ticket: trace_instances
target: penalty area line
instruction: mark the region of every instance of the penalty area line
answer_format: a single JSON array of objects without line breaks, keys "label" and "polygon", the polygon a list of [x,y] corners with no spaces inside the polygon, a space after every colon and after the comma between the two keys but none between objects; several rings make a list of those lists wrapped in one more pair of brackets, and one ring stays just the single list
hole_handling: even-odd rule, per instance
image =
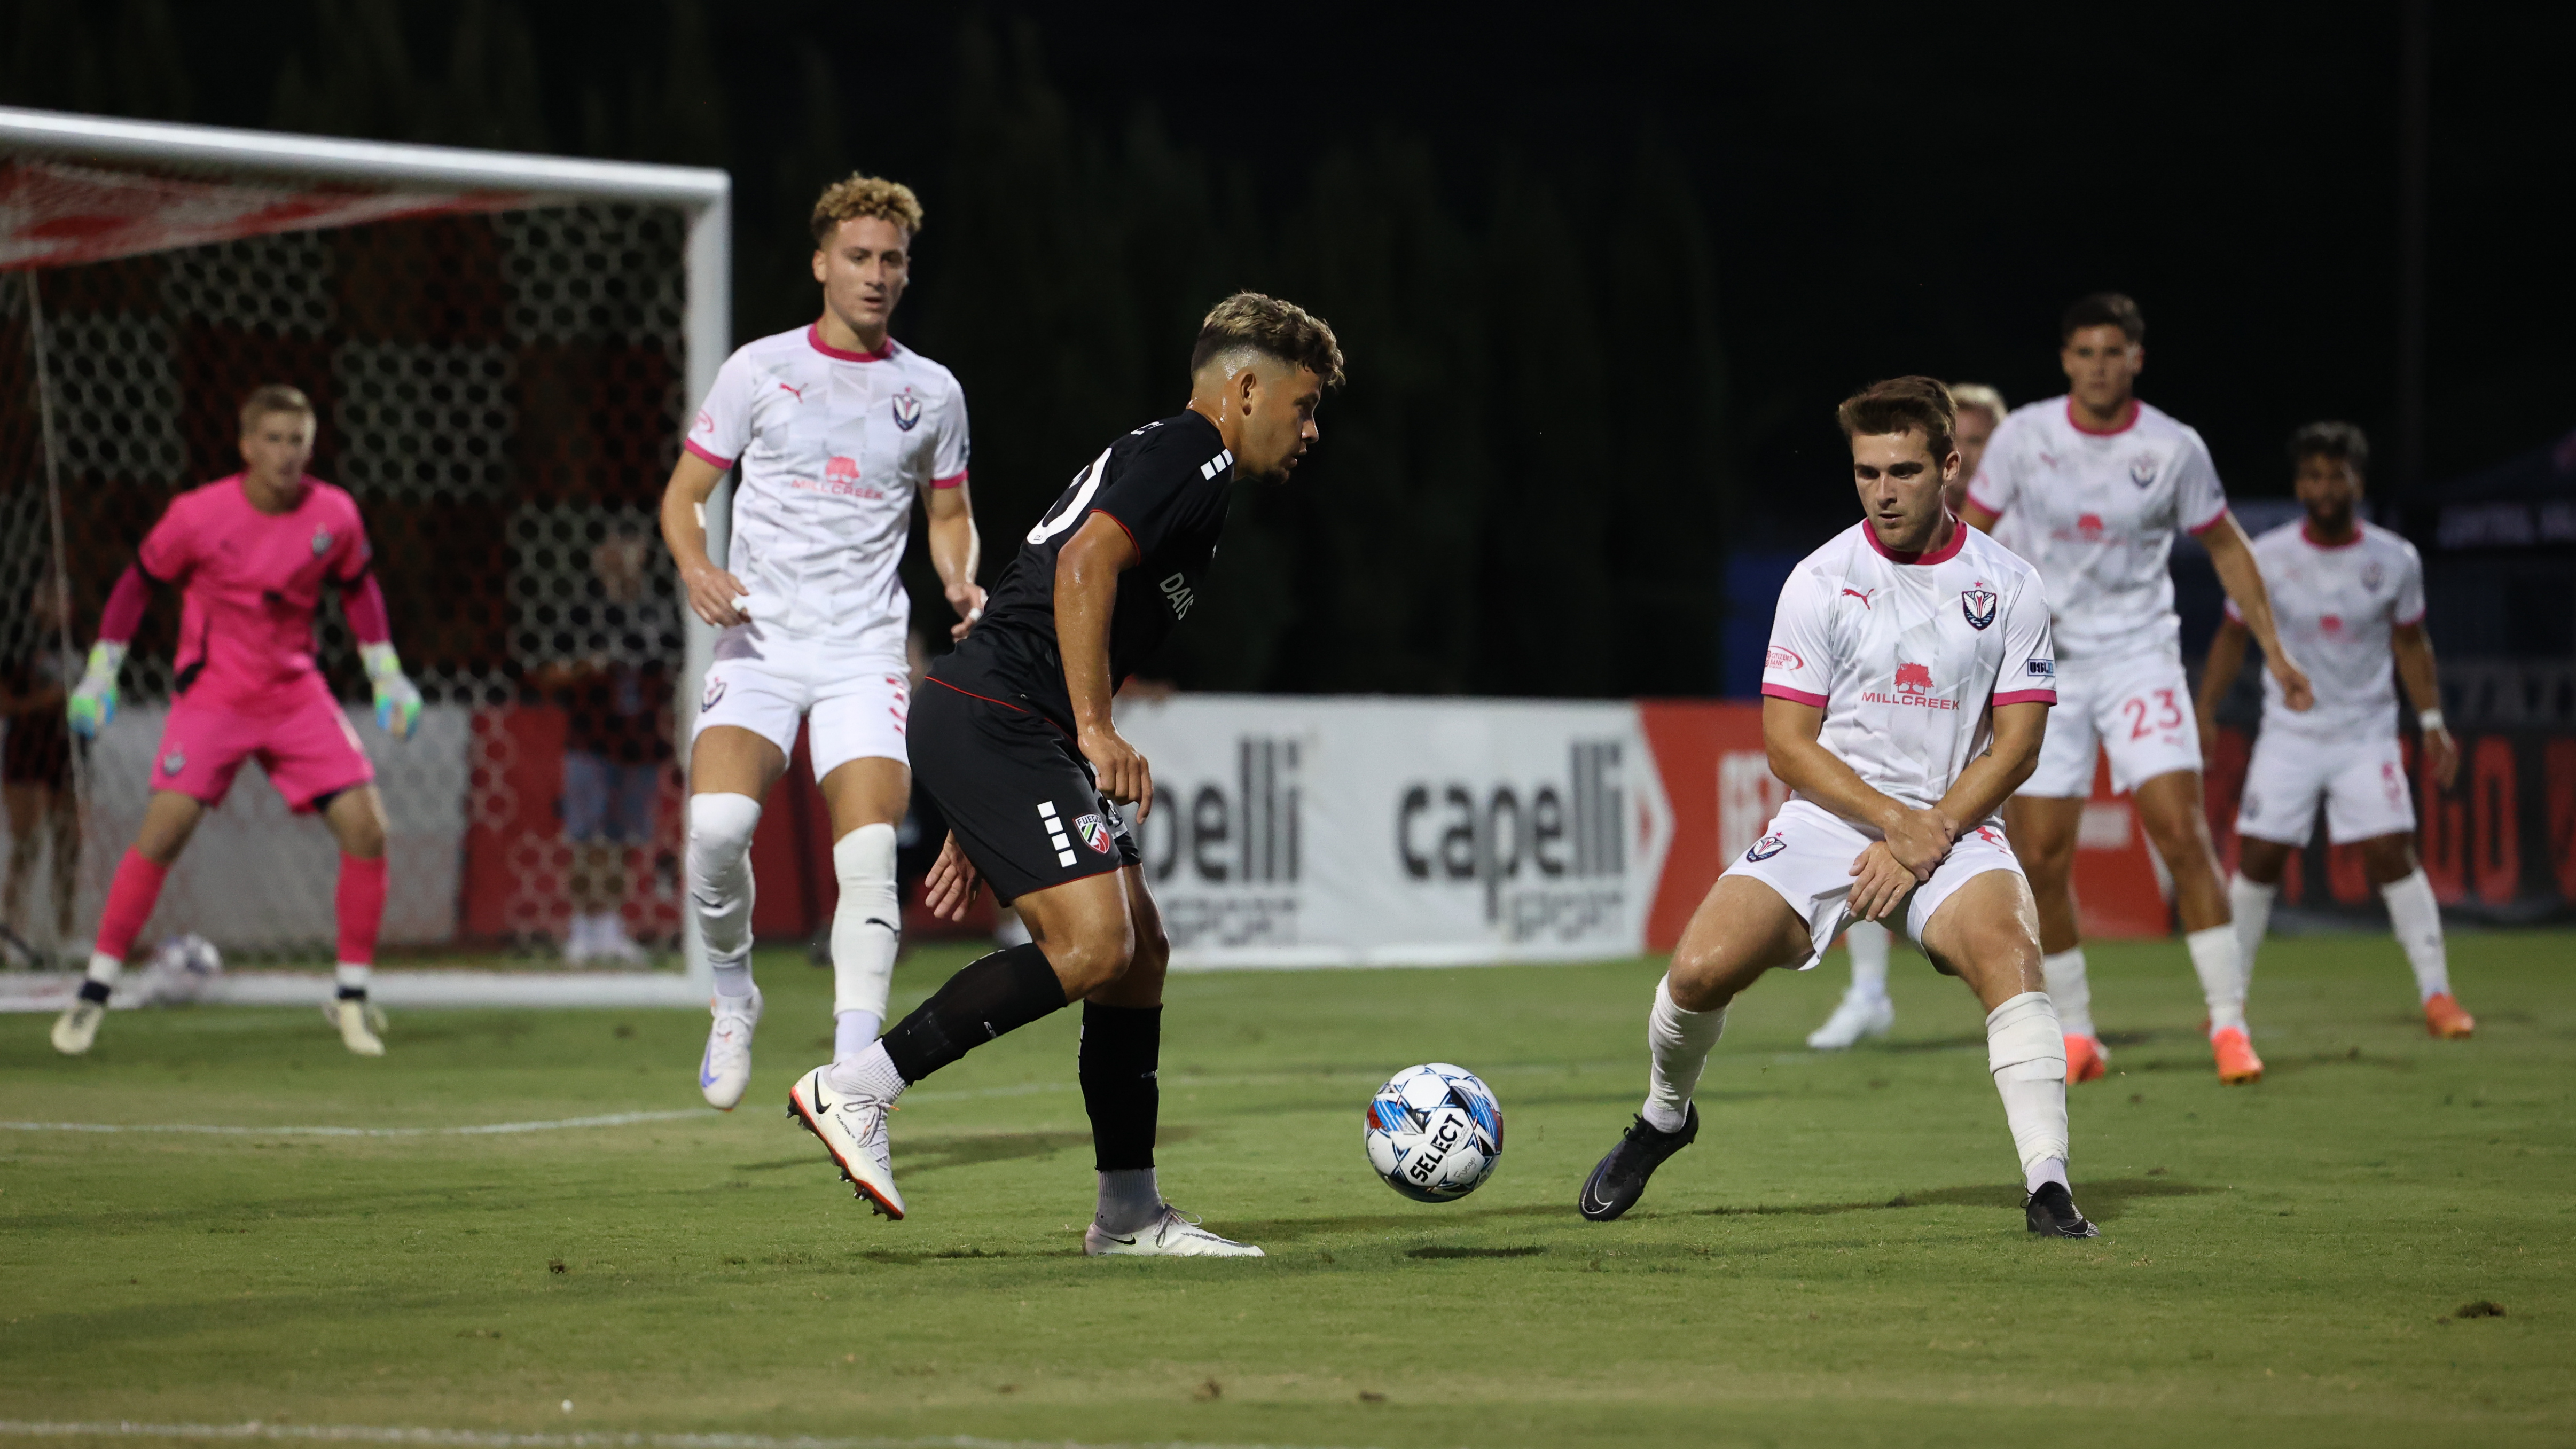
[{"label": "penalty area line", "polygon": [[[160,1133],[229,1136],[307,1136],[361,1138],[508,1135],[679,1120],[708,1115],[703,1109],[609,1114],[565,1119],[441,1127],[404,1127],[376,1128],[310,1125],[251,1126],[192,1124],[121,1124],[58,1122],[0,1121],[0,1130],[107,1134]],[[0,1431],[20,1432],[1,1422]]]},{"label": "penalty area line", "polygon": [[420,1427],[244,1424],[160,1424],[137,1422],[53,1422],[0,1420],[0,1434],[37,1438],[133,1437],[196,1440],[255,1440],[447,1446],[451,1449],[1294,1449],[1289,1446],[1160,1441],[1151,1444],[1012,1440],[963,1435],[908,1437],[834,1437],[614,1432],[512,1433]]}]

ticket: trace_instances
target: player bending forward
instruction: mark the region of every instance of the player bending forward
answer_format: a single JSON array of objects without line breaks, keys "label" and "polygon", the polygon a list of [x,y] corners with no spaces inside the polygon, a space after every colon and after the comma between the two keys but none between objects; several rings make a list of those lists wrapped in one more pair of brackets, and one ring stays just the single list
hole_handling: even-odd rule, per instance
[{"label": "player bending forward", "polygon": [[905,1213],[891,1168],[886,1117],[900,1093],[975,1047],[1078,1001],[1085,1002],[1078,1073],[1095,1140],[1099,1204],[1084,1241],[1088,1254],[1261,1256],[1261,1250],[1199,1229],[1160,1197],[1153,1166],[1162,991],[1168,945],[1118,801],[1152,809],[1150,766],[1112,725],[1112,694],[1193,607],[1220,538],[1235,477],[1282,482],[1319,435],[1314,418],[1324,390],[1342,379],[1342,356],[1329,326],[1296,306],[1243,292],[1208,313],[1191,355],[1191,395],[1186,410],[1115,440],[1084,467],[1036,525],[994,589],[992,606],[955,653],[934,662],[917,706],[920,776],[952,832],[928,880],[930,904],[944,915],[960,915],[981,877],[1015,908],[1034,939],[970,963],[863,1055],[810,1071],[790,1091],[790,1111],[820,1138],[861,1197],[893,1219]]},{"label": "player bending forward", "polygon": [[[1845,1050],[1865,1038],[1886,1036],[1894,1026],[1894,1011],[1887,987],[1893,933],[1875,921],[1853,921],[1843,938],[1851,969],[1851,985],[1829,1020],[1806,1038],[1808,1047],[1817,1050]],[[1976,383],[1950,383],[1949,388],[1957,414],[1955,446],[1962,460],[1956,476],[1943,490],[1945,506],[1954,514],[1963,506],[1966,483],[1975,473],[1994,431],[2009,411],[2000,393],[1992,386]]]},{"label": "player bending forward", "polygon": [[1782,593],[1764,674],[1763,728],[1770,767],[1794,792],[1765,833],[1713,886],[1679,942],[1649,1015],[1650,1093],[1634,1124],[1584,1183],[1577,1206],[1585,1218],[1608,1222],[1635,1206],[1656,1166],[1695,1139],[1701,1123],[1691,1096],[1733,1000],[1767,969],[1810,969],[1847,922],[1896,917],[1941,971],[1961,977],[1985,1007],[1990,1066],[2023,1167],[2028,1230],[2048,1237],[2097,1237],[2071,1198],[2064,1048],[2058,1018],[2042,985],[2033,899],[1994,812],[2034,766],[2055,697],[2047,602],[2036,570],[1948,513],[1941,491],[1958,470],[1953,401],[1941,382],[1915,376],[1878,383],[1840,405],[1864,519],[1800,562]]},{"label": "player bending forward", "polygon": [[[2334,845],[2358,843],[2369,879],[2377,886],[2416,977],[2427,1028],[2437,1038],[2468,1038],[2476,1024],[2451,993],[2439,905],[2413,850],[2414,813],[2395,724],[2397,676],[2418,708],[2427,770],[2446,789],[2456,775],[2460,752],[2443,724],[2418,553],[2404,538],[2356,517],[2367,460],[2367,439],[2351,424],[2328,422],[2303,427],[2290,440],[2295,489],[2307,518],[2266,532],[2251,545],[2271,594],[2281,635],[2311,667],[2316,703],[2306,714],[2284,708],[2278,682],[2267,675],[2263,718],[2240,802],[2240,865],[2229,891],[2248,984],[2289,852],[2309,844],[2321,796]],[[2240,672],[2250,635],[2232,607],[2212,643],[2199,701],[2202,733],[2213,734],[2216,710]]]},{"label": "player bending forward", "polygon": [[336,587],[371,684],[379,726],[406,740],[417,726],[422,698],[400,669],[359,511],[347,491],[308,476],[317,417],[303,392],[274,384],[250,393],[240,412],[243,473],[182,493],[157,522],[112,590],[83,677],[68,702],[71,726],[92,739],[116,714],[118,674],[148,601],[147,581],[181,586],[184,603],[171,706],[150,774],[152,791],[137,838],[116,867],[80,996],[53,1026],[52,1044],[68,1056],[91,1049],[124,958],[155,907],[166,877],[205,811],[222,803],[242,763],[255,757],[293,812],[321,814],[342,850],[337,887],[337,995],[323,1009],[352,1053],[380,1057],[382,1020],[366,997],[386,897],[385,814],[369,759],[314,661],[313,619],[325,584]]},{"label": "player bending forward", "polygon": [[1964,518],[2029,559],[2045,578],[2061,666],[2061,697],[2037,767],[2007,811],[2010,834],[2028,864],[2038,906],[2047,988],[2066,1026],[2069,1074],[2077,1083],[2104,1076],[2108,1062],[2094,1027],[2071,878],[2079,828],[2100,753],[2108,754],[2113,789],[2132,793],[2150,843],[2171,872],[2187,950],[2209,1007],[2208,1033],[2219,1079],[2228,1085],[2259,1081],[2263,1070],[2244,1015],[2245,973],[2203,806],[2200,752],[2167,559],[2178,527],[2201,538],[2230,603],[2259,642],[2288,710],[2308,709],[2312,687],[2277,636],[2263,579],[2198,433],[2133,395],[2144,360],[2142,316],[2127,296],[2098,293],[2075,302],[2061,320],[2061,363],[2070,392],[2014,411],[1997,430],[1968,494]]},{"label": "player bending forward", "polygon": [[[897,830],[911,795],[907,752],[909,599],[897,574],[916,497],[926,497],[932,562],[958,615],[971,621],[984,597],[974,582],[979,546],[967,490],[969,445],[964,396],[952,373],[889,338],[889,317],[903,294],[922,209],[907,186],[856,175],[825,189],[812,211],[812,274],[824,292],[816,323],[749,343],[727,359],[693,424],[662,501],[662,529],[694,613],[721,631],[704,685],[689,764],[687,881],[715,979],[711,1031],[697,1074],[706,1101],[730,1111],[746,1091],[761,1000],[750,971],[753,884],[748,853],[766,794],[783,774],[802,719],[807,722],[812,767],[831,816],[838,899],[832,929],[836,1060],[848,1060],[874,1042],[887,1002],[902,920],[896,870]],[[743,475],[732,505],[731,572],[709,560],[703,504],[737,460]]]}]

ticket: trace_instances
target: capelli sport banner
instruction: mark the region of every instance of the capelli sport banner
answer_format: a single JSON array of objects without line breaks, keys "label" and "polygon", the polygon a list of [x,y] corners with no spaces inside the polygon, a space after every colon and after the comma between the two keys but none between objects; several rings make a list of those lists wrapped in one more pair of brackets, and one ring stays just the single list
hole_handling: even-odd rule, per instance
[{"label": "capelli sport banner", "polygon": [[[1723,866],[1752,846],[1787,795],[1762,751],[1759,706],[1748,702],[1560,702],[1188,694],[1119,704],[1118,727],[1153,762],[1156,806],[1134,827],[1179,968],[1436,965],[1610,958],[1671,949]],[[2470,736],[2456,789],[2417,794],[2427,868],[2453,914],[2505,922],[2562,918],[2576,899],[2576,738]],[[2113,796],[2102,771],[2079,828],[2076,887],[2088,936],[2161,937],[2172,929],[2163,876],[2127,798]],[[2371,919],[2380,911],[2350,851],[2303,851],[2283,908]],[[2213,833],[2232,864],[2234,803],[2245,759],[2243,738],[2223,735],[2209,773]]]}]

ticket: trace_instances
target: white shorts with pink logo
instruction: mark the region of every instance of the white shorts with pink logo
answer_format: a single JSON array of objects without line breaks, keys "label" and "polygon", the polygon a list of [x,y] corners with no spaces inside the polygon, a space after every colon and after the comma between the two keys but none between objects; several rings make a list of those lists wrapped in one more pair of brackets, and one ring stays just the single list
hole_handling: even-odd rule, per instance
[{"label": "white shorts with pink logo", "polygon": [[2324,802],[2330,842],[2341,845],[2388,835],[2413,833],[2416,818],[2399,742],[2393,731],[2381,738],[2354,740],[2322,737],[2269,728],[2258,736],[2248,768],[2236,828],[2241,835],[2294,847],[2306,847],[2312,837],[2320,799]]},{"label": "white shorts with pink logo", "polygon": [[735,726],[757,733],[791,755],[801,719],[807,723],[812,768],[817,782],[850,760],[874,757],[909,764],[905,737],[912,694],[907,662],[875,650],[856,650],[749,623],[722,631],[702,688],[693,736],[715,726]]},{"label": "white shorts with pink logo", "polygon": [[2082,799],[2091,796],[2098,750],[2108,753],[2113,790],[2124,793],[2159,775],[2203,767],[2193,697],[2181,662],[2168,654],[2152,650],[2108,660],[2057,660],[2057,703],[2050,713],[2039,761],[2018,793],[2025,796]]},{"label": "white shorts with pink logo", "polygon": [[[1774,817],[1760,839],[1724,871],[1722,876],[1746,876],[1767,885],[1807,922],[1812,946],[1810,954],[1795,969],[1809,970],[1853,919],[1846,907],[1853,882],[1852,866],[1874,838],[1810,801],[1792,800]],[[1943,904],[1970,879],[1994,869],[2023,873],[2000,827],[1989,823],[1961,836],[1929,879],[1909,894],[1889,923],[1901,918],[1907,936],[1919,945],[1926,926]]]}]

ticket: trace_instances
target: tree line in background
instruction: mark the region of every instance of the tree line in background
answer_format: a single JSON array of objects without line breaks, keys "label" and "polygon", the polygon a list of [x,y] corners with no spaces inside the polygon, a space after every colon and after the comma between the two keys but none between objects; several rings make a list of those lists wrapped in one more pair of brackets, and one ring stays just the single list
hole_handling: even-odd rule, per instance
[{"label": "tree line in background", "polygon": [[[1292,297],[1335,324],[1352,380],[1321,412],[1324,446],[1285,490],[1243,485],[1199,623],[1179,633],[1157,669],[1194,689],[1596,695],[1706,693],[1716,684],[1722,542],[1735,515],[1715,265],[1706,222],[1684,164],[1649,136],[1583,175],[1537,166],[1504,150],[1461,158],[1397,130],[1327,153],[1290,186],[1177,144],[1150,110],[1107,125],[1067,102],[1025,27],[973,19],[955,27],[940,112],[852,143],[841,77],[810,38],[779,41],[763,95],[728,95],[707,8],[695,0],[633,6],[275,0],[227,8],[225,45],[198,44],[204,18],[161,0],[21,0],[0,79],[10,103],[347,136],[725,166],[737,183],[735,320],[743,339],[798,324],[815,311],[803,217],[823,182],[859,168],[911,181],[928,209],[916,280],[896,332],[964,381],[976,432],[974,482],[991,580],[1072,472],[1115,434],[1181,407],[1187,346],[1207,305],[1240,286]],[[242,92],[259,71],[231,61],[264,43],[266,104]],[[947,612],[924,567],[914,590],[925,623]]]}]

